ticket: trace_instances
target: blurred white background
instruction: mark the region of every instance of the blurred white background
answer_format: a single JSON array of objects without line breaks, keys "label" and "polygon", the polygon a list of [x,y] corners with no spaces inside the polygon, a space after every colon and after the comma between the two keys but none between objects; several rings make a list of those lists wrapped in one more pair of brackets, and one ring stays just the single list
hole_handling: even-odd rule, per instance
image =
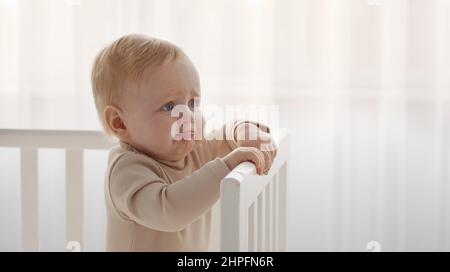
[{"label": "blurred white background", "polygon": [[[0,128],[100,129],[91,95],[90,70],[94,55],[108,43],[122,35],[137,32],[169,40],[182,47],[196,64],[201,77],[204,104],[275,104],[280,106],[280,126],[290,129],[292,144],[289,173],[288,249],[294,251],[365,251],[367,242],[379,241],[385,251],[450,250],[450,1],[444,0],[125,0],[0,0]],[[64,219],[64,155],[63,151],[43,150],[39,153],[48,163],[40,164],[42,227],[42,250],[65,251]],[[19,152],[12,149],[0,149],[0,250],[20,250]],[[86,155],[86,174],[87,250],[103,250],[104,212],[99,203],[103,203],[103,166],[97,162],[106,160],[106,153],[92,151]]]}]

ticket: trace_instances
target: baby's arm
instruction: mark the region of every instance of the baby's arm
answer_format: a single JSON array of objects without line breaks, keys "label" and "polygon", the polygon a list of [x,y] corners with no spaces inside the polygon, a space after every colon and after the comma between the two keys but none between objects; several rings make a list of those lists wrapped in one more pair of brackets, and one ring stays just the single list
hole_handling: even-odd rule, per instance
[{"label": "baby's arm", "polygon": [[222,159],[218,158],[207,163],[202,167],[190,175],[171,184],[161,178],[152,171],[152,166],[140,156],[129,154],[122,157],[111,172],[110,187],[111,198],[117,210],[122,217],[152,229],[170,232],[180,231],[210,209],[219,197],[220,181],[228,174],[230,170]]},{"label": "baby's arm", "polygon": [[212,158],[223,157],[238,147],[236,141],[233,137],[234,137],[234,132],[239,124],[239,122],[235,120],[229,121],[218,128],[210,132],[205,136],[206,138],[205,143],[207,147],[212,155]]},{"label": "baby's arm", "polygon": [[209,162],[193,173],[174,183],[169,184],[152,171],[152,166],[141,156],[133,154],[128,154],[121,158],[112,169],[110,180],[110,196],[117,210],[122,217],[152,229],[169,232],[174,232],[182,230],[189,224],[193,222],[210,209],[219,198],[220,192],[220,182],[229,172],[231,168],[243,161],[249,160],[261,165],[261,156],[258,157],[256,148],[240,148],[223,158],[217,158]]}]

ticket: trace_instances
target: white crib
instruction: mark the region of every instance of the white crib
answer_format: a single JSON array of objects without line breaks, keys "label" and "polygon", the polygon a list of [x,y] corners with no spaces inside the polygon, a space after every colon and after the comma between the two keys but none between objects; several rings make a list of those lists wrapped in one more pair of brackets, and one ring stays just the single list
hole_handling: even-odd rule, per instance
[{"label": "white crib", "polygon": [[[222,251],[286,251],[287,189],[287,163],[289,139],[288,134],[281,134],[278,141],[279,149],[277,157],[268,176],[255,176],[255,167],[249,162],[240,164],[222,180],[220,201],[214,210],[217,223],[216,231],[221,233],[217,235],[216,248]],[[52,148],[65,150],[66,204],[66,240],[69,248],[80,246],[82,250],[85,239],[84,230],[84,203],[83,172],[84,150],[105,150],[110,148],[113,143],[107,140],[101,131],[16,130],[0,129],[0,147],[20,148],[21,199],[21,238],[23,251],[40,251],[39,224],[39,191],[38,168],[39,159],[38,150],[44,148]]]}]

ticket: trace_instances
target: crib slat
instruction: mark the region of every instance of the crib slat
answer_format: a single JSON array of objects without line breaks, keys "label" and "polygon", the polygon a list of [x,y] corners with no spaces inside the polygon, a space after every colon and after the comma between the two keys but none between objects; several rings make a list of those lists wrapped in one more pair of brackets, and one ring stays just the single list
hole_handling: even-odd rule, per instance
[{"label": "crib slat", "polygon": [[257,227],[256,217],[256,213],[257,205],[256,207],[257,202],[253,203],[249,209],[249,231],[248,229],[249,235],[249,251],[252,252],[256,251],[257,247],[256,246],[257,236],[257,232],[256,225]]},{"label": "crib slat", "polygon": [[257,213],[257,221],[258,231],[257,229],[258,235],[258,251],[260,252],[265,250],[265,197],[264,192],[265,191],[261,192],[257,199],[257,204],[258,208]]},{"label": "crib slat", "polygon": [[39,199],[38,180],[38,153],[37,149],[29,149],[21,148],[21,199],[22,243],[22,247],[23,251],[39,251],[39,212],[38,203]]},{"label": "crib slat", "polygon": [[245,204],[245,194],[240,191],[241,183],[235,179],[231,178],[225,178],[221,183],[221,222],[227,222],[227,226],[222,228],[221,229],[221,251],[243,252],[248,251],[248,208]]},{"label": "crib slat", "polygon": [[275,184],[276,176],[274,176],[271,181],[269,185],[270,187],[270,196],[271,200],[270,211],[270,230],[271,228],[270,235],[270,242],[271,248],[270,246],[270,251],[276,251],[275,236],[275,223],[276,225],[275,216],[275,210],[276,206],[275,197]]},{"label": "crib slat", "polygon": [[273,217],[274,225],[274,250],[276,251],[280,251],[279,240],[279,198],[280,200],[279,193],[279,185],[278,187],[279,181],[279,175],[277,174],[274,178],[273,184],[274,188],[274,197],[273,201],[274,207],[273,212],[274,210],[274,219]]},{"label": "crib slat", "polygon": [[66,150],[66,236],[67,242],[74,241],[79,242],[82,251],[84,243],[84,206],[83,173],[83,150]]},{"label": "crib slat", "polygon": [[270,251],[271,249],[271,242],[270,244],[271,238],[271,222],[270,224],[271,216],[271,209],[270,211],[271,203],[271,198],[270,183],[268,183],[265,188],[264,195],[265,193],[265,239],[265,251]]},{"label": "crib slat", "polygon": [[279,172],[279,201],[278,205],[279,219],[279,228],[278,230],[280,251],[287,251],[286,238],[286,230],[287,232],[286,223],[287,218],[286,216],[287,210],[286,212],[287,204],[287,163],[284,163]]}]

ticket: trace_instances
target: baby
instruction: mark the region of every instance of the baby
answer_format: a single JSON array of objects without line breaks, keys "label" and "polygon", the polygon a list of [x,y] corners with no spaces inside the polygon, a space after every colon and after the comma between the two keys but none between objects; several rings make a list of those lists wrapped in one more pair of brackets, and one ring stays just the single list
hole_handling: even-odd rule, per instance
[{"label": "baby", "polygon": [[[220,182],[234,167],[245,161],[254,162],[258,175],[267,174],[276,155],[276,149],[268,128],[261,124],[245,120],[237,120],[227,123],[212,133],[224,137],[204,137],[204,124],[199,105],[201,95],[199,76],[193,64],[180,48],[166,41],[139,35],[128,35],[117,40],[102,50],[96,57],[92,72],[92,87],[97,110],[106,133],[117,138],[119,144],[110,150],[106,175],[105,192],[107,215],[107,227],[106,250],[112,251],[209,251],[211,216],[211,208],[219,198]],[[180,114],[172,114],[176,107],[186,109]]]}]

